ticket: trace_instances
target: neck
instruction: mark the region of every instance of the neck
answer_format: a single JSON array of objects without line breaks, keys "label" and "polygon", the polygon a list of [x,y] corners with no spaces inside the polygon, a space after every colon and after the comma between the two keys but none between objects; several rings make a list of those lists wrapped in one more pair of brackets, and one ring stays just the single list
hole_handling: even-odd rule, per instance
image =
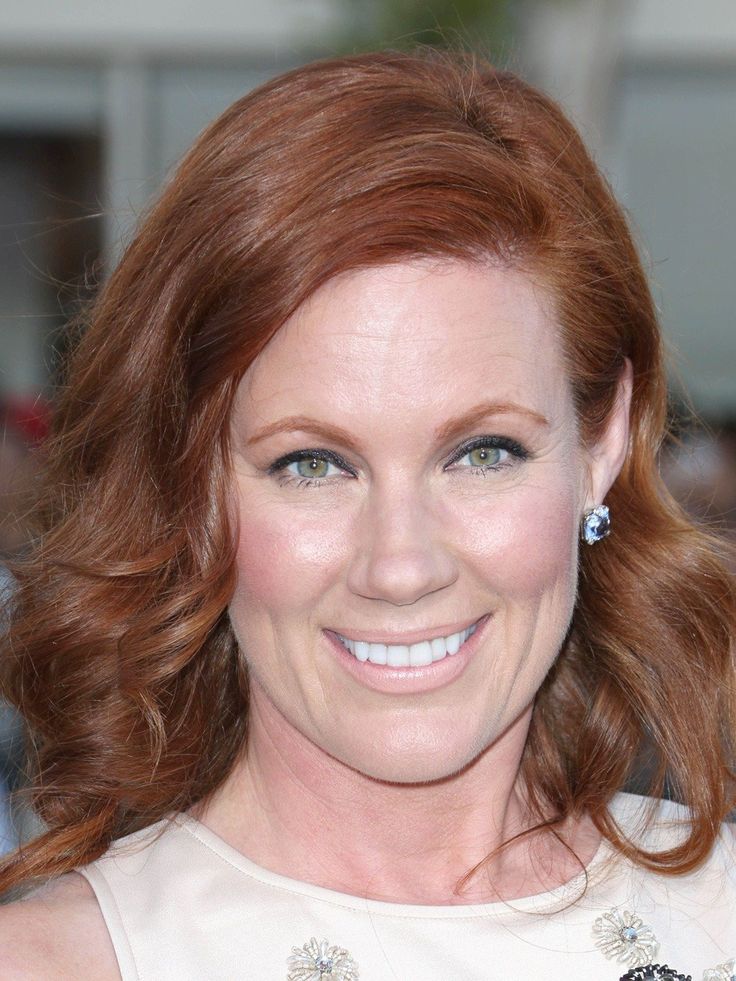
[{"label": "neck", "polygon": [[435,782],[420,784],[393,784],[371,778],[329,756],[299,733],[271,706],[255,701],[251,707],[248,747],[225,784],[209,800],[193,809],[196,817],[257,864],[281,874],[338,891],[390,902],[437,905],[488,902],[519,897],[551,889],[573,877],[594,853],[598,838],[588,825],[562,830],[577,858],[555,836],[526,836],[487,860],[504,843],[537,823],[529,814],[519,787],[518,770],[532,710],[525,712],[505,734],[461,772]]}]

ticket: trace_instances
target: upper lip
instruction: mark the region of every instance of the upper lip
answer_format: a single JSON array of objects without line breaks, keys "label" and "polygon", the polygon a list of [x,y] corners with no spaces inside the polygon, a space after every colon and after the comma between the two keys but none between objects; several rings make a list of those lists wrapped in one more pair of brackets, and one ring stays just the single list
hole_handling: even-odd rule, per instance
[{"label": "upper lip", "polygon": [[467,620],[409,632],[384,631],[380,633],[369,631],[341,630],[333,630],[332,632],[350,640],[376,644],[397,645],[410,645],[434,639],[440,637],[446,637],[464,630],[480,622],[483,616],[469,621]]}]

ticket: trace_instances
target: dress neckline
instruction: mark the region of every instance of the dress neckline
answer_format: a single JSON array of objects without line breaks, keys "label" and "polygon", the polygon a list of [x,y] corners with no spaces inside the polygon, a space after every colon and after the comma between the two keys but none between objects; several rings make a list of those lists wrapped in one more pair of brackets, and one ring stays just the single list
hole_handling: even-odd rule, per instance
[{"label": "dress neckline", "polygon": [[[511,900],[502,900],[486,903],[443,905],[423,904],[407,904],[366,898],[320,886],[280,874],[258,865],[193,816],[181,813],[175,816],[174,823],[212,852],[227,865],[261,883],[284,892],[308,897],[319,902],[380,916],[422,918],[468,918],[506,915],[519,912],[532,914],[551,913],[572,906],[592,887],[606,877],[612,860],[618,856],[604,837],[590,861],[576,876],[554,889]],[[620,811],[625,798],[633,798],[628,794],[618,794],[611,803],[614,812]],[[633,801],[643,800],[634,796]]]}]

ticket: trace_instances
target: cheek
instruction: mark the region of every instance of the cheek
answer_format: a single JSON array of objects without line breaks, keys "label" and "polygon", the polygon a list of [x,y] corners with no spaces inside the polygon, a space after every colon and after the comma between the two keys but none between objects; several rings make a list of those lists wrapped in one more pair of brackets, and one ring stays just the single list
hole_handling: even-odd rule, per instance
[{"label": "cheek", "polygon": [[567,599],[574,597],[577,569],[577,495],[571,486],[561,483],[517,488],[509,494],[490,499],[484,507],[466,511],[460,517],[465,553],[474,557],[474,563],[487,583],[507,597],[540,598],[553,589],[556,594],[560,588]]},{"label": "cheek", "polygon": [[[247,504],[242,501],[239,514],[239,532],[236,557],[237,583],[233,604],[265,608],[274,612],[313,608],[315,599],[328,588],[342,562],[345,537],[333,512],[316,513],[314,508],[289,508],[288,513],[263,504]],[[303,493],[321,493],[308,490]]]}]

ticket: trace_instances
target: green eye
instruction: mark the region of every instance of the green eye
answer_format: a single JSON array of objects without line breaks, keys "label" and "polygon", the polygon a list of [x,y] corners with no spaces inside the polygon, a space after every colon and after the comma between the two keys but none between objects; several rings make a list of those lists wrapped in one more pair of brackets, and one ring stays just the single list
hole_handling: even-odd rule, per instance
[{"label": "green eye", "polygon": [[501,462],[503,450],[495,446],[479,446],[470,451],[467,456],[473,466],[485,467],[490,466],[496,466]]},{"label": "green eye", "polygon": [[506,469],[529,458],[529,452],[514,440],[494,435],[489,435],[477,438],[458,450],[457,455],[451,463],[455,463],[456,468],[484,476],[490,473]]},{"label": "green eye", "polygon": [[317,457],[312,457],[308,458],[303,458],[292,462],[289,466],[296,468],[290,472],[300,477],[307,478],[322,478],[328,476],[329,469],[332,465],[328,460]]},{"label": "green eye", "polygon": [[298,450],[275,461],[269,466],[268,471],[281,485],[292,485],[296,487],[309,487],[318,488],[332,484],[339,477],[355,477],[355,470],[330,449],[310,449]]}]

